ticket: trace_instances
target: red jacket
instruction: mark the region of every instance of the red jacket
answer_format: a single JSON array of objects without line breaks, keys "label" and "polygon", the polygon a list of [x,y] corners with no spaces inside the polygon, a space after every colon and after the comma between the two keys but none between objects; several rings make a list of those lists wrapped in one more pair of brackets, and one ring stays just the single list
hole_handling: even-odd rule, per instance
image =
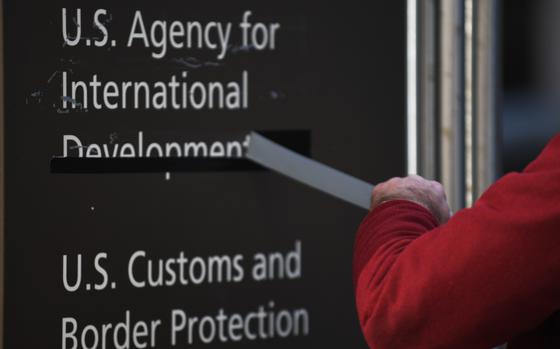
[{"label": "red jacket", "polygon": [[407,201],[392,201],[384,203],[369,213],[360,226],[356,239],[354,255],[354,279],[359,320],[367,342],[372,349],[489,349],[508,341],[508,349],[531,348],[560,348],[558,321],[554,325],[554,313],[560,309],[560,136],[557,136],[547,147],[523,172],[506,175],[485,192],[472,208],[460,211],[447,223],[439,227],[433,215],[423,207]]}]

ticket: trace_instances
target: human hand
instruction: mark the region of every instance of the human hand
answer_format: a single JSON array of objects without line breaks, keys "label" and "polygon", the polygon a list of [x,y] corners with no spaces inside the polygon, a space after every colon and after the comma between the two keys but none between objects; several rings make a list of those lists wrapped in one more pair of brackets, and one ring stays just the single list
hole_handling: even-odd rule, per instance
[{"label": "human hand", "polygon": [[441,184],[435,181],[428,180],[416,175],[412,175],[404,178],[396,177],[375,186],[372,194],[371,209],[372,210],[384,202],[395,200],[406,200],[417,203],[430,211],[436,218],[440,224],[447,222],[450,216],[450,210],[444,190]]}]

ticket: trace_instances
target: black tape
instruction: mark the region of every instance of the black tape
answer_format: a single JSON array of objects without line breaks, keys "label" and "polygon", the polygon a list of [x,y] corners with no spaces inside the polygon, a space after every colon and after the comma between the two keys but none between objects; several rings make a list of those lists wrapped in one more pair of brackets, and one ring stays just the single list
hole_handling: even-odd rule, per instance
[{"label": "black tape", "polygon": [[[154,157],[148,158],[88,158],[67,157],[63,158],[53,158],[50,162],[50,173],[152,173],[175,172],[205,172],[228,171],[234,172],[239,171],[259,171],[265,169],[261,166],[244,158],[177,157],[158,158]],[[306,156],[310,156],[310,130],[290,130],[288,131],[257,131],[262,135],[294,151]]]}]

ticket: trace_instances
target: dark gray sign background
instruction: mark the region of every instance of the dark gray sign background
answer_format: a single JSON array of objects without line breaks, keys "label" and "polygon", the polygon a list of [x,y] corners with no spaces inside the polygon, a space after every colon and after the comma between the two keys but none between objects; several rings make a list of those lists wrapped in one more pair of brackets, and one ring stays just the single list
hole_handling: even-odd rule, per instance
[{"label": "dark gray sign background", "polygon": [[[106,142],[115,132],[122,142],[132,139],[141,129],[147,138],[164,141],[171,140],[227,139],[254,130],[311,130],[311,153],[315,159],[373,183],[404,173],[405,15],[405,1],[296,1],[290,2],[236,1],[46,1],[4,1],[5,54],[6,210],[5,243],[5,349],[61,347],[61,317],[74,316],[83,324],[122,321],[126,309],[131,309],[135,319],[167,318],[171,309],[180,308],[195,315],[214,314],[219,308],[244,313],[274,299],[278,308],[306,308],[310,315],[310,336],[223,344],[216,342],[206,347],[255,348],[365,348],[355,313],[351,275],[351,256],[355,230],[365,211],[269,172],[173,173],[167,182],[162,174],[50,174],[49,159],[62,153],[62,134],[74,134],[87,141]],[[148,50],[124,47],[135,10],[142,10],[145,20],[210,20],[239,22],[245,9],[253,11],[253,20],[281,22],[276,51],[231,53],[220,66],[189,71],[193,79],[238,79],[243,69],[250,71],[250,109],[237,111],[180,111],[126,110],[59,113],[61,89],[60,70],[72,71],[74,79],[89,80],[92,74],[98,74],[102,80],[165,80],[186,69],[174,59],[211,53],[171,50],[163,60],[153,60]],[[243,253],[248,259],[254,252],[288,251],[297,239],[303,243],[303,278],[293,281],[281,280],[259,283],[248,280],[238,284],[221,284],[151,289],[133,289],[126,281],[127,260],[135,250],[146,250],[151,257],[173,257],[183,250],[188,256]],[[78,6],[83,10],[85,32],[95,36],[91,23],[94,9],[105,8],[113,15],[108,31],[119,42],[116,48],[62,47],[61,8],[66,7],[72,13]],[[65,292],[62,281],[62,255],[84,254],[84,278],[96,282],[92,258],[99,252],[108,252],[107,270],[118,285],[116,290]],[[158,348],[168,348],[166,334],[159,339]],[[281,92],[281,98],[273,98],[272,91]]]}]

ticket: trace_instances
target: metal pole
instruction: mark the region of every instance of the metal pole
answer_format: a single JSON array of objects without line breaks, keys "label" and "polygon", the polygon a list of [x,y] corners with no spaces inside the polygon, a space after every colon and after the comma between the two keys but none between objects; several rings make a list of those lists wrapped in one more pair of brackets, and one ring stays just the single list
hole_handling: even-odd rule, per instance
[{"label": "metal pole", "polygon": [[440,74],[439,78],[440,92],[439,110],[440,118],[440,127],[439,131],[440,141],[440,162],[441,180],[447,193],[449,202],[452,210],[457,211],[465,206],[465,166],[464,107],[464,3],[460,0],[448,0],[440,2],[440,53],[439,58]]},{"label": "metal pole", "polygon": [[464,33],[465,37],[464,52],[465,77],[464,80],[464,100],[465,104],[464,114],[465,120],[464,124],[465,150],[465,204],[468,208],[472,205],[473,201],[474,162],[474,115],[474,103],[475,85],[474,87],[475,78],[473,73],[475,61],[474,56],[475,44],[474,23],[475,17],[474,13],[475,0],[465,0],[465,20]]},{"label": "metal pole", "polygon": [[438,170],[437,137],[438,133],[437,102],[437,49],[438,45],[437,38],[437,27],[436,23],[437,15],[437,0],[425,0],[418,3],[418,47],[417,51],[418,57],[418,74],[419,78],[418,85],[418,143],[419,147],[418,152],[418,166],[419,174],[428,179],[438,179]]},{"label": "metal pole", "polygon": [[407,0],[407,114],[407,124],[406,122],[407,133],[406,137],[407,141],[407,174],[418,174],[418,128],[417,123],[418,119],[417,110],[418,112],[417,93],[418,80],[417,67],[417,50],[418,46],[417,33],[417,20],[418,16],[417,11],[418,0]]},{"label": "metal pole", "polygon": [[473,138],[473,199],[475,200],[496,180],[499,167],[498,143],[500,138],[498,124],[498,72],[498,43],[499,29],[498,31],[500,5],[498,0],[482,0],[474,2],[473,17],[474,30],[473,41],[474,50],[473,55],[474,68],[473,73],[473,123],[474,127]]}]

